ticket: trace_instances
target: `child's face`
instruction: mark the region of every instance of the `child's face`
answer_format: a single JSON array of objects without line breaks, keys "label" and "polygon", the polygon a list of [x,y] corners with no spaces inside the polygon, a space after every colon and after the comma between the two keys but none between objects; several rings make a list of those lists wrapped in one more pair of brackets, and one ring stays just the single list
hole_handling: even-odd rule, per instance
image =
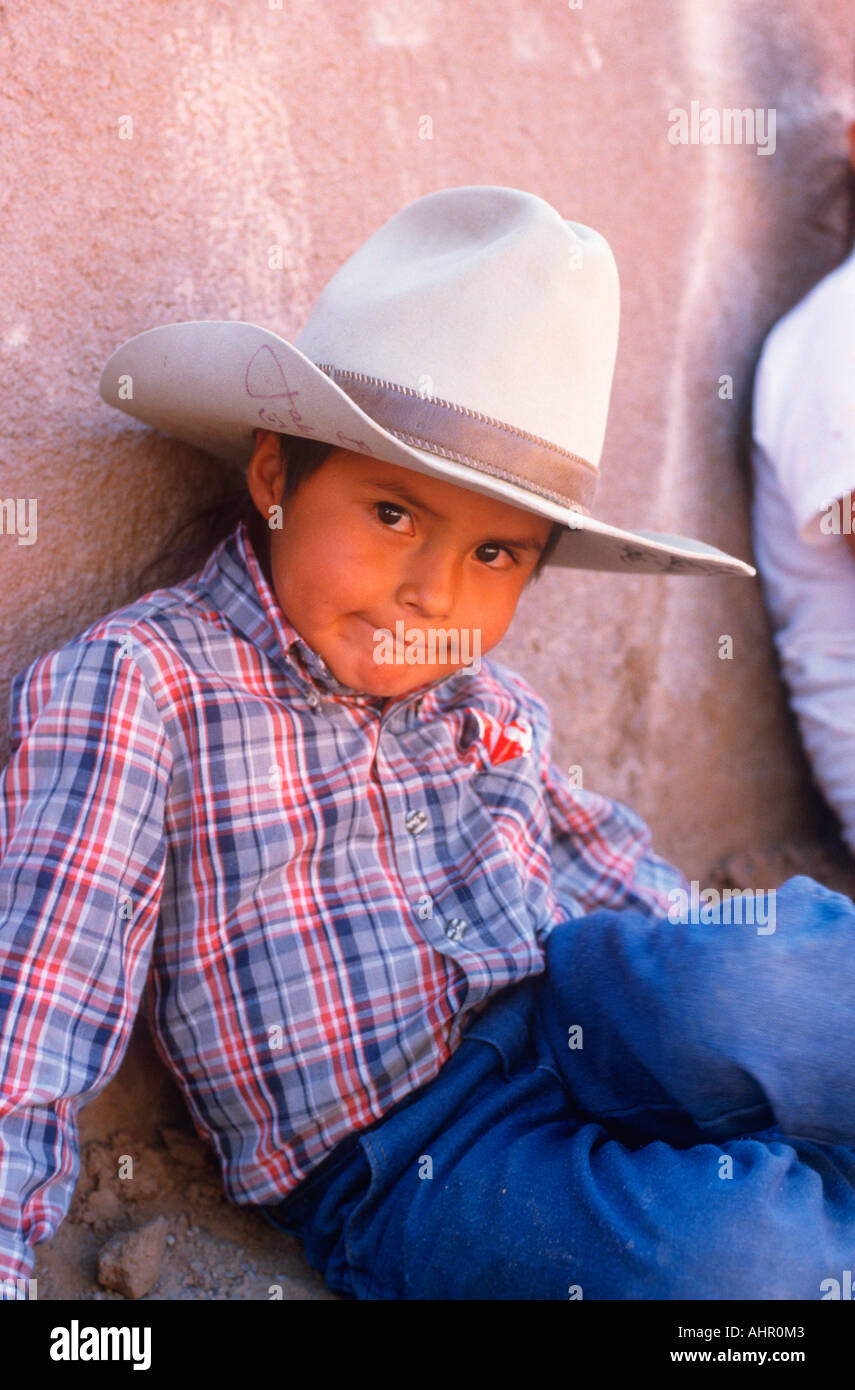
[{"label": "child's face", "polygon": [[[324,661],[337,680],[355,690],[381,697],[401,696],[473,661],[473,653],[486,654],[504,636],[523,588],[551,532],[551,521],[447,482],[343,449],[336,449],[283,506],[282,529],[270,530],[270,565],[273,588],[288,621]],[[280,500],[284,473],[276,434],[259,431],[248,474],[249,491],[266,522]],[[398,620],[404,623],[404,646],[419,649],[413,632],[424,633],[425,664],[407,664],[403,651],[393,663],[377,663],[375,631],[386,628],[394,638]],[[428,646],[431,629],[459,630],[459,660],[441,660],[454,652]]]}]

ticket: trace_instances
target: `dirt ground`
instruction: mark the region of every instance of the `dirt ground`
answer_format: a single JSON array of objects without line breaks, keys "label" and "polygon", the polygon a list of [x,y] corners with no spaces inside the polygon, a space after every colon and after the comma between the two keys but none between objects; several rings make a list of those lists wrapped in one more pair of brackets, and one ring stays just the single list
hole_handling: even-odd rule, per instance
[{"label": "dirt ground", "polygon": [[[98,1254],[114,1237],[141,1231],[159,1218],[165,1219],[165,1239],[154,1243],[163,1249],[121,1250],[120,1259],[132,1279],[138,1265],[145,1263],[158,1278],[142,1299],[201,1300],[335,1299],[305,1260],[299,1241],[274,1231],[260,1215],[242,1209],[225,1198],[215,1157],[195,1133],[181,1094],[154,1050],[148,1027],[139,1017],[120,1070],[102,1093],[80,1112],[81,1172],[69,1212],[53,1239],[34,1247],[38,1300],[123,1300],[125,1294],[98,1282]],[[132,1178],[120,1175],[125,1156],[133,1158]]]},{"label": "dirt ground", "polygon": [[[98,1098],[80,1112],[81,1174],[68,1216],[53,1239],[35,1247],[38,1300],[121,1300],[126,1296],[157,1300],[267,1300],[280,1295],[284,1300],[336,1300],[305,1260],[299,1241],[278,1234],[258,1215],[235,1207],[224,1195],[214,1157],[195,1134],[180,1093],[155,1052],[146,1025],[138,1020],[120,1071]],[[775,888],[795,873],[807,873],[836,890],[855,896],[855,865],[838,843],[791,846],[772,854],[735,853],[719,864],[704,887]],[[131,1239],[114,1257],[112,1288],[98,1282],[100,1250],[123,1235]],[[133,1176],[118,1176],[123,1155],[133,1158]]]}]

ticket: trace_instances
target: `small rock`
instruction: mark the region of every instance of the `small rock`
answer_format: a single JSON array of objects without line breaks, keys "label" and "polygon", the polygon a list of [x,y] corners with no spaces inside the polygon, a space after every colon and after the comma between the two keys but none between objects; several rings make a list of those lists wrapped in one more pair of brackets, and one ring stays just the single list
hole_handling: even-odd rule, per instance
[{"label": "small rock", "polygon": [[162,1150],[145,1148],[139,1154],[134,1167],[133,1178],[126,1179],[122,1186],[128,1190],[128,1199],[144,1201],[162,1196],[165,1186],[166,1165]]},{"label": "small rock", "polygon": [[87,1146],[83,1166],[88,1176],[93,1179],[97,1179],[103,1170],[109,1170],[111,1154],[108,1144],[97,1141],[90,1141]]},{"label": "small rock", "polygon": [[165,1253],[168,1227],[165,1217],[159,1217],[134,1231],[115,1236],[103,1246],[98,1256],[98,1281],[104,1288],[116,1290],[128,1299],[137,1300],[152,1289],[159,1277],[162,1261]]},{"label": "small rock", "polygon": [[171,1155],[180,1165],[191,1168],[201,1169],[207,1166],[207,1152],[198,1139],[182,1130],[171,1127],[161,1127],[160,1132]]},{"label": "small rock", "polygon": [[110,1188],[101,1188],[91,1194],[81,1212],[81,1220],[87,1224],[94,1224],[99,1222],[116,1220],[122,1214],[122,1206],[115,1194]]}]

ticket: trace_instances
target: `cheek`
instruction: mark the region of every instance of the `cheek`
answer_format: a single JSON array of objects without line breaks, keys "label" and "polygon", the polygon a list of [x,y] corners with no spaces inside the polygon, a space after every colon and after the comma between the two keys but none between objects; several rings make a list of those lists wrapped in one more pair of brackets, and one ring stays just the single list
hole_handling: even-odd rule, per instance
[{"label": "cheek", "polygon": [[318,591],[345,600],[349,594],[357,592],[362,588],[372,571],[371,554],[370,548],[364,545],[360,546],[353,534],[342,528],[327,535],[313,546],[309,561]]},{"label": "cheek", "polygon": [[504,636],[510,621],[498,616],[494,612],[488,613],[482,612],[479,619],[474,622],[472,626],[480,630],[480,640],[482,649],[486,650],[496,645]]},{"label": "cheek", "polygon": [[370,547],[362,544],[345,527],[333,527],[321,532],[304,533],[291,545],[283,546],[274,569],[280,601],[287,611],[289,601],[293,609],[304,614],[314,614],[319,621],[323,616],[359,604],[359,598],[376,573],[376,566],[371,566]]},{"label": "cheek", "polygon": [[519,595],[515,592],[500,595],[491,595],[482,602],[474,604],[471,609],[473,615],[471,624],[472,628],[480,628],[482,645],[485,649],[496,645],[504,636],[510,625],[516,609]]},{"label": "cheek", "polygon": [[346,606],[350,601],[358,605],[360,595],[372,595],[395,584],[397,568],[395,558],[368,526],[358,524],[343,526],[325,536],[314,550],[313,561],[322,588],[328,593],[334,592]]}]

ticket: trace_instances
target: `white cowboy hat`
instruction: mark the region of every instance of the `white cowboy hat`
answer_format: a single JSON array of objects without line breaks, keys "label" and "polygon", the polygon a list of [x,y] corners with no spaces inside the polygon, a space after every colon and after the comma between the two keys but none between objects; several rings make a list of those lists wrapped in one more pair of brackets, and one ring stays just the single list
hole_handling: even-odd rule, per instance
[{"label": "white cowboy hat", "polygon": [[622,530],[590,515],[606,424],[619,323],[618,273],[610,247],[597,231],[565,219],[541,197],[499,186],[468,186],[439,191],[420,198],[389,219],[341,266],[321,292],[294,346],[270,329],[239,321],[192,321],[157,327],[133,337],[111,354],[98,386],[102,399],[144,422],[216,456],[247,465],[258,428],[320,440],[436,477],[566,525],[548,564],[578,568],[662,573],[754,575],[753,567],[709,545],[680,536]]}]

